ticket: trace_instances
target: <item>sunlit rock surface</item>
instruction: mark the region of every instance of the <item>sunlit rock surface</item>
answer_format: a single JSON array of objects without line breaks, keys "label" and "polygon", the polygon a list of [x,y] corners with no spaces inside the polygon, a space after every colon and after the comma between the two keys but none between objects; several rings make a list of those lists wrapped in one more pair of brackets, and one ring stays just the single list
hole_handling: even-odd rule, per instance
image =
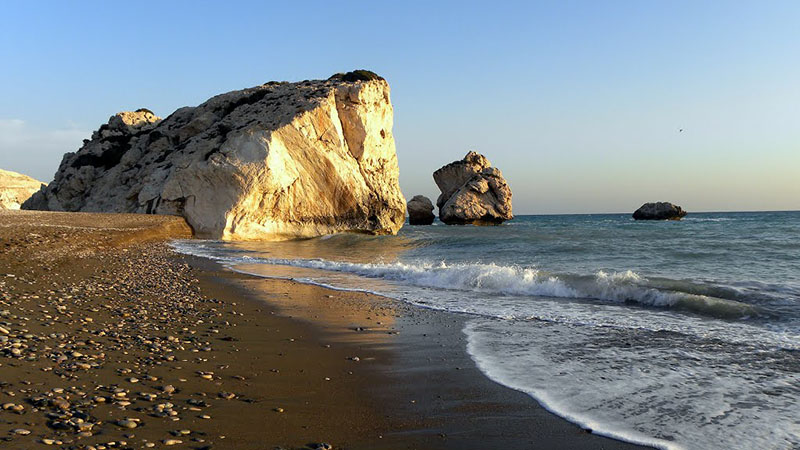
[{"label": "sunlit rock surface", "polygon": [[15,172],[0,169],[0,209],[20,209],[21,204],[29,198],[43,186],[41,182],[28,176]]},{"label": "sunlit rock surface", "polygon": [[344,230],[380,234],[395,234],[404,222],[406,204],[398,185],[398,164],[392,132],[393,113],[388,82],[369,71],[357,71],[321,80],[287,83],[271,82],[260,86],[218,95],[198,106],[181,108],[162,120],[146,109],[116,114],[75,153],[66,153],[53,182],[24,204],[23,208],[66,211],[135,212],[179,215],[185,217],[197,236],[230,240],[281,239],[318,236]]},{"label": "sunlit rock surface", "polygon": [[499,169],[492,167],[487,158],[471,150],[462,160],[455,161],[437,170],[433,175],[435,181],[441,192],[437,202],[440,220],[447,224],[463,224],[486,225],[498,224],[513,218],[511,196],[511,190]]}]

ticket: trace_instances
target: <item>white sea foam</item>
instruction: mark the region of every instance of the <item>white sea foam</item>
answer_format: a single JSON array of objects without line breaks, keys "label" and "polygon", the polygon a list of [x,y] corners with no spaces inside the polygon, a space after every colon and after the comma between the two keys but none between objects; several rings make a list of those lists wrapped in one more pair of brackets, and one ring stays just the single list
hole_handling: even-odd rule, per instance
[{"label": "white sea foam", "polygon": [[[231,265],[253,263],[290,266],[311,269],[349,273],[361,276],[400,282],[422,287],[479,292],[494,294],[584,299],[594,299],[619,303],[630,302],[659,307],[679,306],[702,313],[744,317],[755,313],[752,306],[729,300],[677,291],[656,289],[647,285],[647,279],[632,271],[613,272],[599,271],[592,277],[552,274],[535,268],[489,264],[432,262],[402,263],[360,263],[314,259],[258,258],[245,256],[215,256]],[[181,251],[215,258],[201,246],[176,243],[176,247]]]},{"label": "white sea foam", "polygon": [[[264,275],[264,267],[282,266],[319,271],[307,274],[304,281],[336,288],[362,290],[396,298],[423,306],[455,312],[505,318],[530,318],[552,322],[661,331],[707,336],[730,342],[746,343],[755,341],[781,348],[800,350],[800,324],[762,327],[746,322],[708,321],[699,316],[674,315],[662,307],[648,311],[632,309],[626,305],[631,302],[645,306],[674,306],[715,317],[745,317],[754,310],[752,306],[724,299],[675,291],[664,291],[646,286],[647,279],[632,271],[611,272],[601,271],[592,276],[553,275],[537,269],[490,264],[404,263],[359,263],[318,259],[295,259],[252,257],[245,254],[218,254],[210,247],[196,241],[176,241],[173,245],[181,252],[215,259],[240,272],[245,265],[248,273]],[[599,299],[604,303],[586,303],[584,299]]]},{"label": "white sea foam", "polygon": [[[800,420],[793,412],[799,400],[797,370],[771,369],[777,359],[789,364],[800,347],[800,330],[783,325],[759,326],[747,321],[710,320],[699,315],[676,314],[672,308],[688,309],[721,318],[727,308],[742,313],[751,306],[731,300],[658,287],[682,285],[677,281],[650,280],[635,271],[598,271],[592,275],[555,274],[533,267],[492,264],[429,262],[364,263],[326,260],[255,257],[240,251],[216,251],[215,246],[192,241],[174,244],[181,252],[213,258],[238,271],[259,276],[282,276],[330,288],[377,293],[430,308],[477,315],[467,324],[468,351],[480,369],[497,382],[530,394],[551,411],[605,436],[667,449],[696,448],[791,448],[800,442]],[[766,363],[759,358],[768,353]]]},{"label": "white sea foam", "polygon": [[[529,394],[552,412],[601,434],[626,441],[668,449],[723,449],[736,448],[759,449],[791,449],[800,447],[800,420],[796,406],[800,398],[794,355],[781,351],[769,352],[757,346],[732,349],[709,342],[699,343],[669,335],[566,325],[557,323],[536,323],[475,319],[465,326],[469,353],[483,373],[500,383]],[[794,365],[794,371],[780,366],[785,364]]]},{"label": "white sea foam", "polygon": [[665,448],[800,448],[800,282],[800,213],[692,214],[681,222],[637,223],[627,215],[520,217],[503,227],[405,227],[397,237],[367,237],[349,234],[287,243],[228,243],[193,241],[178,244],[185,252],[211,257],[238,271],[260,276],[285,277],[332,288],[378,293],[424,307],[469,314],[465,331],[469,352],[481,370],[495,381],[531,394],[552,411],[604,435]]}]

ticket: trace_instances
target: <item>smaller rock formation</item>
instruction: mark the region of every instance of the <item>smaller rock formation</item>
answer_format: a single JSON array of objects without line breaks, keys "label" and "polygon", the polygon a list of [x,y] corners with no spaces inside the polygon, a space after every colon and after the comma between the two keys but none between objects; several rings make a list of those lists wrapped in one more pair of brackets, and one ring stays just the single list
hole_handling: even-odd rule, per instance
[{"label": "smaller rock formation", "polygon": [[435,216],[433,212],[434,207],[430,199],[422,195],[415,195],[407,204],[407,209],[409,216],[409,225],[430,225],[433,223]]},{"label": "smaller rock formation", "polygon": [[645,203],[633,213],[632,217],[636,220],[679,220],[687,214],[681,207],[668,202],[656,202],[654,203]]},{"label": "smaller rock formation", "polygon": [[487,158],[471,150],[463,159],[446,165],[434,172],[433,177],[441,192],[437,202],[439,209],[439,218],[446,224],[494,225],[513,218],[511,201],[512,193],[507,183],[499,169],[492,167]]},{"label": "smaller rock formation", "polygon": [[43,183],[25,175],[10,171],[0,169],[0,210],[5,209],[20,209],[20,205],[43,187]]}]

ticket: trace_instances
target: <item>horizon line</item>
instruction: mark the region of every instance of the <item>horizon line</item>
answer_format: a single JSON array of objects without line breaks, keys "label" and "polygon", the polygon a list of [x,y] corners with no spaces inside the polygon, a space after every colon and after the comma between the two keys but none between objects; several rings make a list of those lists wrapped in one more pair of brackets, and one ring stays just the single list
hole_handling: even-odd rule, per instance
[{"label": "horizon line", "polygon": [[[778,210],[726,210],[700,211],[688,212],[687,215],[694,214],[725,213],[760,213],[783,212],[800,212],[800,209],[780,209]],[[515,214],[515,218],[521,216],[547,216],[570,215],[613,215],[626,214],[630,215],[634,212],[596,212],[582,213],[545,213],[523,214]]]}]

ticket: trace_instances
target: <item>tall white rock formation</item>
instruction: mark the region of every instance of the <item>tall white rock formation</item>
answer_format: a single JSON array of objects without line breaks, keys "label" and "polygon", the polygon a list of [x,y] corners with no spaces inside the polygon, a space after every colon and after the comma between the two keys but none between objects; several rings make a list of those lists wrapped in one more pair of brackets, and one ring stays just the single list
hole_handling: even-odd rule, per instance
[{"label": "tall white rock formation", "polygon": [[231,240],[273,240],[316,236],[343,231],[395,234],[405,221],[405,201],[398,185],[398,164],[392,132],[393,113],[388,82],[369,71],[356,71],[321,80],[286,83],[271,82],[260,86],[218,95],[198,106],[181,108],[163,120],[144,109],[116,114],[91,137],[77,153],[66,153],[53,182],[24,204],[23,208],[71,211],[131,212],[182,215],[198,236]]}]

